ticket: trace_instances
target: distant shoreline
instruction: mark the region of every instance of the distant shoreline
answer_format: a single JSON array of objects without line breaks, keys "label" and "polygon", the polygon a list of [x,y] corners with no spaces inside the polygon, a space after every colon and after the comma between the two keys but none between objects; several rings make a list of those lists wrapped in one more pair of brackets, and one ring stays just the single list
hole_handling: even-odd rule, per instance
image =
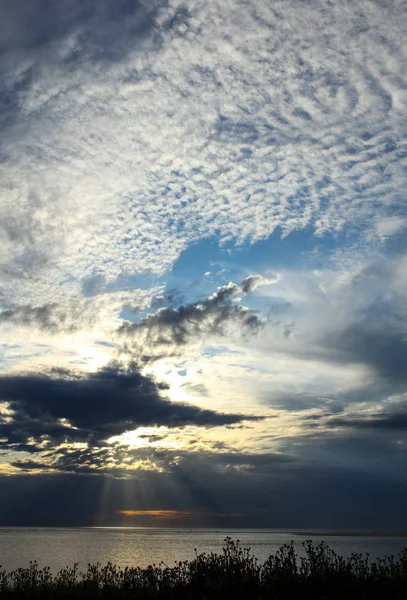
[{"label": "distant shoreline", "polygon": [[232,536],[240,533],[253,532],[265,532],[278,535],[282,534],[303,537],[316,537],[320,538],[331,537],[364,537],[369,538],[373,537],[382,538],[407,538],[407,530],[361,530],[307,529],[270,528],[252,527],[237,527],[233,528],[227,527],[223,528],[211,527],[169,527],[137,526],[89,526],[84,525],[74,526],[23,526],[0,525],[0,532],[16,530],[48,531],[85,530],[120,531],[132,531],[142,533],[154,532],[158,533],[163,532],[186,532],[205,533],[209,532],[218,533],[224,533]]},{"label": "distant shoreline", "polygon": [[393,532],[395,531],[320,531],[316,530],[314,531],[294,531],[286,532],[292,535],[304,536],[313,537],[385,537],[402,538],[407,537],[407,531]]}]

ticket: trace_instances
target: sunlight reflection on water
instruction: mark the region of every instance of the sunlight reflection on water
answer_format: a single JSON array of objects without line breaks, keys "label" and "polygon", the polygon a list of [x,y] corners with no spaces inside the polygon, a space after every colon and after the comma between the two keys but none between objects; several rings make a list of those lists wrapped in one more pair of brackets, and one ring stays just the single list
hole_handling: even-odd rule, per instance
[{"label": "sunlight reflection on water", "polygon": [[239,539],[243,547],[250,547],[253,553],[261,562],[284,544],[294,540],[298,555],[303,555],[301,543],[311,537],[316,542],[323,539],[338,553],[346,556],[354,552],[369,553],[372,558],[385,555],[396,554],[407,545],[407,538],[397,537],[331,536],[333,535],[303,536],[276,530],[267,530],[231,529],[227,530],[203,529],[190,529],[74,528],[70,529],[54,528],[0,528],[0,565],[7,570],[27,566],[31,560],[37,560],[40,566],[49,565],[54,572],[63,567],[79,563],[80,569],[86,569],[88,563],[98,563],[105,564],[110,561],[121,566],[145,566],[162,562],[169,566],[173,566],[174,562],[194,558],[196,549],[200,552],[220,552],[226,536],[230,536],[234,540]]}]

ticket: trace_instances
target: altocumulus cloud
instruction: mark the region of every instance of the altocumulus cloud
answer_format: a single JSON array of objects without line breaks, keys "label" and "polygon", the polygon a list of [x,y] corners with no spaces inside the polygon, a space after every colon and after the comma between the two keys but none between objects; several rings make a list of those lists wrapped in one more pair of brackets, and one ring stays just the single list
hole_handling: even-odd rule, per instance
[{"label": "altocumulus cloud", "polygon": [[404,206],[405,154],[405,3],[370,2],[361,6],[329,4],[318,0],[299,5],[295,2],[207,2],[105,2],[65,0],[58,4],[37,0],[25,3],[18,11],[11,1],[2,2],[0,41],[4,50],[0,63],[2,116],[1,158],[1,267],[5,300],[38,306],[49,302],[49,296],[68,297],[79,294],[83,280],[100,271],[112,282],[122,273],[146,272],[163,273],[192,241],[212,235],[223,241],[251,242],[267,237],[279,226],[286,232],[308,227],[320,233],[363,227],[370,231],[366,239],[374,240],[384,219],[397,219]]}]

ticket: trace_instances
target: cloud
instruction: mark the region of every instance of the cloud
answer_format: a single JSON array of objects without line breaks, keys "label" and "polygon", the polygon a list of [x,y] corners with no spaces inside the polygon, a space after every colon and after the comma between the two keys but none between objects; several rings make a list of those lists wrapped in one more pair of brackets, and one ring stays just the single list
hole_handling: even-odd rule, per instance
[{"label": "cloud", "polygon": [[177,308],[161,308],[155,313],[147,316],[137,323],[127,322],[120,326],[117,334],[126,339],[125,349],[133,354],[141,352],[145,360],[149,360],[148,352],[152,352],[153,356],[157,351],[169,355],[177,348],[185,346],[190,343],[212,336],[224,336],[228,325],[236,325],[241,333],[256,333],[264,324],[264,320],[253,311],[239,304],[234,304],[233,299],[240,293],[247,294],[268,280],[257,275],[244,279],[240,286],[232,282],[218,288],[216,292],[199,302],[183,305]]},{"label": "cloud", "polygon": [[[397,477],[371,474],[363,471],[294,462],[290,468],[277,464],[259,469],[221,469],[209,460],[200,460],[198,456],[181,463],[170,472],[138,469],[131,478],[117,479],[84,475],[80,477],[66,473],[45,474],[34,477],[24,473],[0,478],[2,493],[0,497],[0,521],[2,525],[66,526],[75,525],[123,525],[118,511],[175,510],[213,514],[210,524],[216,527],[225,526],[225,521],[213,515],[234,513],[245,515],[234,521],[227,521],[232,527],[349,528],[375,528],[402,529],[405,521],[404,499],[407,491],[405,478],[401,474]],[[31,511],[23,510],[29,502]],[[72,503],[73,494],[77,500]]]},{"label": "cloud", "polygon": [[326,327],[326,333],[319,333],[321,349],[326,349],[328,357],[339,362],[358,363],[366,365],[378,379],[384,380],[395,387],[404,385],[407,381],[405,365],[407,360],[407,316],[404,299],[406,280],[400,273],[404,260],[404,255],[397,255],[390,259],[384,258],[368,261],[361,268],[350,274],[349,280],[342,285],[342,289],[333,290],[334,302],[338,308],[339,322],[333,311],[328,316],[332,323]]},{"label": "cloud", "polygon": [[[401,250],[405,225],[406,150],[406,100],[405,3],[328,4],[322,0],[275,2],[211,0],[207,2],[102,0],[22,0],[22,6],[7,0],[0,5],[0,323],[7,342],[22,338],[21,348],[11,350],[24,360],[30,339],[52,334],[55,344],[67,334],[92,331],[93,339],[119,342],[140,364],[186,351],[189,345],[213,337],[243,333],[247,355],[234,355],[226,362],[205,359],[207,381],[196,373],[188,388],[201,394],[201,401],[223,406],[250,405],[267,393],[283,415],[273,434],[265,424],[266,443],[256,437],[261,420],[243,443],[262,449],[295,431],[289,450],[301,449],[316,466],[306,472],[281,459],[244,456],[205,456],[130,454],[130,458],[141,461],[161,492],[169,484],[160,467],[191,488],[195,503],[204,497],[215,514],[217,489],[222,489],[220,503],[265,507],[272,503],[280,519],[298,517],[298,496],[303,500],[303,513],[328,525],[335,506],[343,517],[360,523],[382,518],[378,499],[374,511],[369,503],[378,485],[387,492],[383,456],[397,457],[397,469],[401,470],[403,451],[393,452],[404,430],[404,405],[368,411],[358,403],[373,403],[405,391],[406,329],[405,297],[407,288],[405,256],[373,262],[372,255]],[[89,474],[110,468],[127,477],[123,449],[107,447],[105,439],[140,425],[170,427],[239,425],[247,417],[237,412],[221,412],[169,401],[164,388],[133,365],[127,368],[114,364],[90,374],[62,371],[1,375],[0,444],[20,469]],[[303,259],[301,241],[307,236],[315,241],[315,270],[285,272],[285,254],[281,252],[282,277],[268,294],[288,321],[257,336],[248,350],[245,335],[263,328],[262,314],[238,304],[238,297],[275,282],[256,274],[222,287],[199,302],[190,303],[171,291],[166,297],[159,282],[186,248],[206,237],[231,251],[265,239],[278,228],[284,237],[300,229],[303,237],[293,237],[294,259]],[[153,296],[150,315],[138,323],[120,321],[135,306],[145,312]],[[405,489],[394,466],[391,500],[395,504]],[[81,358],[90,363],[87,341],[80,340]],[[90,507],[69,516],[70,522],[81,522]],[[358,468],[369,472],[364,490]],[[274,252],[261,257],[269,270]],[[279,486],[283,469],[292,480]],[[5,519],[16,519],[12,502]],[[47,519],[36,504],[37,518]],[[328,273],[336,259],[337,271]]]},{"label": "cloud", "polygon": [[98,445],[109,438],[143,426],[183,427],[189,425],[213,427],[259,419],[259,417],[223,413],[179,402],[171,402],[162,395],[168,387],[142,375],[136,366],[132,364],[125,368],[116,363],[112,363],[98,371],[85,375],[61,369],[50,373],[6,375],[0,376],[0,397],[4,404],[0,413],[0,447],[17,450],[30,442],[35,448],[50,449],[54,443],[73,442],[87,442]]},{"label": "cloud", "polygon": [[157,288],[146,290],[140,289],[132,291],[105,291],[94,296],[78,298],[36,306],[28,305],[12,305],[6,308],[0,309],[0,324],[4,340],[7,333],[14,342],[33,332],[40,332],[46,335],[51,335],[57,338],[59,334],[72,334],[84,331],[96,330],[104,336],[116,329],[121,321],[120,313],[126,306],[137,304],[139,311],[144,310],[149,306],[151,297]]},{"label": "cloud", "polygon": [[[10,61],[25,58],[25,53],[31,52],[33,56],[51,62],[60,60],[65,63],[66,67],[79,66],[76,62],[87,60],[116,60],[122,57],[130,37],[135,45],[140,44],[148,36],[154,24],[159,2],[145,2],[141,0],[119,0],[114,3],[107,0],[100,2],[93,0],[63,0],[62,5],[44,0],[23,0],[18,11],[11,0],[4,0],[1,9],[2,19],[0,29],[0,45],[4,59],[0,63],[4,69],[8,66],[6,60]],[[100,45],[108,40],[110,44],[102,55]],[[23,91],[25,87],[21,87],[16,91]]]},{"label": "cloud", "polygon": [[272,278],[274,279],[264,277],[264,276],[257,274],[248,276],[244,279],[241,285],[241,289],[244,294],[247,294],[251,292],[256,290],[259,286],[265,286],[278,282],[278,277]]},{"label": "cloud", "polygon": [[407,358],[407,341],[406,334],[401,330],[375,331],[370,328],[368,323],[361,323],[349,327],[332,338],[331,342],[339,359],[342,355],[344,360],[363,363],[371,367],[378,375],[387,379],[395,384],[407,382],[406,364]]},{"label": "cloud", "polygon": [[53,452],[44,452],[38,459],[28,458],[19,459],[10,463],[19,471],[54,472],[83,474],[90,473],[102,475],[107,473],[115,477],[133,477],[140,469],[149,472],[157,472],[176,473],[195,469],[197,472],[212,469],[218,472],[255,472],[259,475],[271,468],[278,470],[295,468],[298,459],[282,453],[273,452],[256,453],[232,451],[209,451],[201,450],[197,451],[181,449],[147,447],[133,449],[119,444],[105,447],[87,447],[76,448],[68,445],[59,447]]},{"label": "cloud", "polygon": [[[315,261],[303,268],[287,269],[280,280],[272,290],[273,294],[286,303],[284,334],[279,336],[274,319],[269,323],[265,335],[257,340],[264,353],[280,361],[284,356],[291,357],[291,365],[283,368],[291,372],[291,381],[273,389],[273,394],[277,399],[286,397],[289,403],[295,396],[302,403],[305,398],[296,394],[306,394],[305,405],[309,405],[313,397],[318,405],[320,398],[338,399],[339,403],[363,400],[376,402],[380,397],[403,391],[406,383],[404,365],[407,359],[407,316],[404,300],[407,282],[404,269],[405,257],[403,250],[388,256],[382,254],[381,250],[366,257],[365,253],[352,249],[349,253],[341,251],[331,259],[319,254],[315,256]],[[313,267],[320,260],[325,267],[318,269]],[[296,325],[290,328],[290,321]],[[297,376],[292,377],[293,370]]]},{"label": "cloud", "polygon": [[88,320],[84,321],[84,312],[77,307],[71,306],[70,312],[63,306],[56,304],[47,304],[39,307],[25,306],[21,306],[4,310],[0,314],[0,323],[9,323],[18,324],[24,326],[35,326],[47,333],[53,334],[63,331],[73,332],[86,326],[90,326],[94,325],[96,321],[94,312],[88,316]]},{"label": "cloud", "polygon": [[400,235],[406,230],[407,226],[407,218],[400,216],[395,216],[380,220],[377,224],[377,229],[379,233],[383,238],[387,238],[396,235]]},{"label": "cloud", "polygon": [[386,400],[381,406],[364,410],[360,412],[354,410],[333,418],[329,418],[324,421],[324,426],[333,429],[338,428],[370,431],[371,433],[380,432],[397,435],[407,431],[407,395],[405,394],[401,397],[391,398]]},{"label": "cloud", "polygon": [[264,2],[226,3],[216,0],[206,3],[162,3],[65,0],[57,5],[40,0],[24,3],[24,10],[16,11],[11,1],[2,2],[0,42],[10,47],[3,56],[0,96],[5,117],[1,125],[1,268],[5,301],[36,306],[81,294],[82,281],[96,271],[112,282],[121,273],[164,273],[188,245],[208,235],[241,244],[267,238],[278,226],[286,233],[307,227],[319,233],[366,229],[365,243],[383,235],[376,229],[381,220],[399,218],[404,209],[405,165],[405,97],[404,4],[372,2],[361,7],[329,5],[317,0],[300,7],[293,1],[272,8]]}]

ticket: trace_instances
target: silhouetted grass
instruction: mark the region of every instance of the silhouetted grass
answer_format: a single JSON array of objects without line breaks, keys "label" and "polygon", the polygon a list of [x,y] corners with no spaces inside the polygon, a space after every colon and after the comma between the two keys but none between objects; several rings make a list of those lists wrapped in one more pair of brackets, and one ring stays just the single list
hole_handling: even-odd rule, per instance
[{"label": "silhouetted grass", "polygon": [[233,599],[246,598],[250,600],[273,599],[308,599],[312,600],[351,599],[366,600],[407,598],[407,548],[396,557],[392,556],[378,559],[370,563],[368,555],[353,554],[348,558],[340,557],[324,543],[314,545],[310,540],[304,541],[305,557],[299,558],[295,552],[293,543],[285,545],[261,565],[248,549],[242,549],[239,544],[226,537],[222,553],[196,554],[194,559],[177,563],[172,567],[152,565],[145,568],[121,568],[109,563],[105,566],[89,564],[86,572],[79,572],[77,565],[63,569],[54,576],[48,567],[41,569],[35,561],[27,568],[20,568],[11,572],[0,570],[0,599],[32,598],[40,600],[55,599],[133,598],[143,600],[176,600]]}]

